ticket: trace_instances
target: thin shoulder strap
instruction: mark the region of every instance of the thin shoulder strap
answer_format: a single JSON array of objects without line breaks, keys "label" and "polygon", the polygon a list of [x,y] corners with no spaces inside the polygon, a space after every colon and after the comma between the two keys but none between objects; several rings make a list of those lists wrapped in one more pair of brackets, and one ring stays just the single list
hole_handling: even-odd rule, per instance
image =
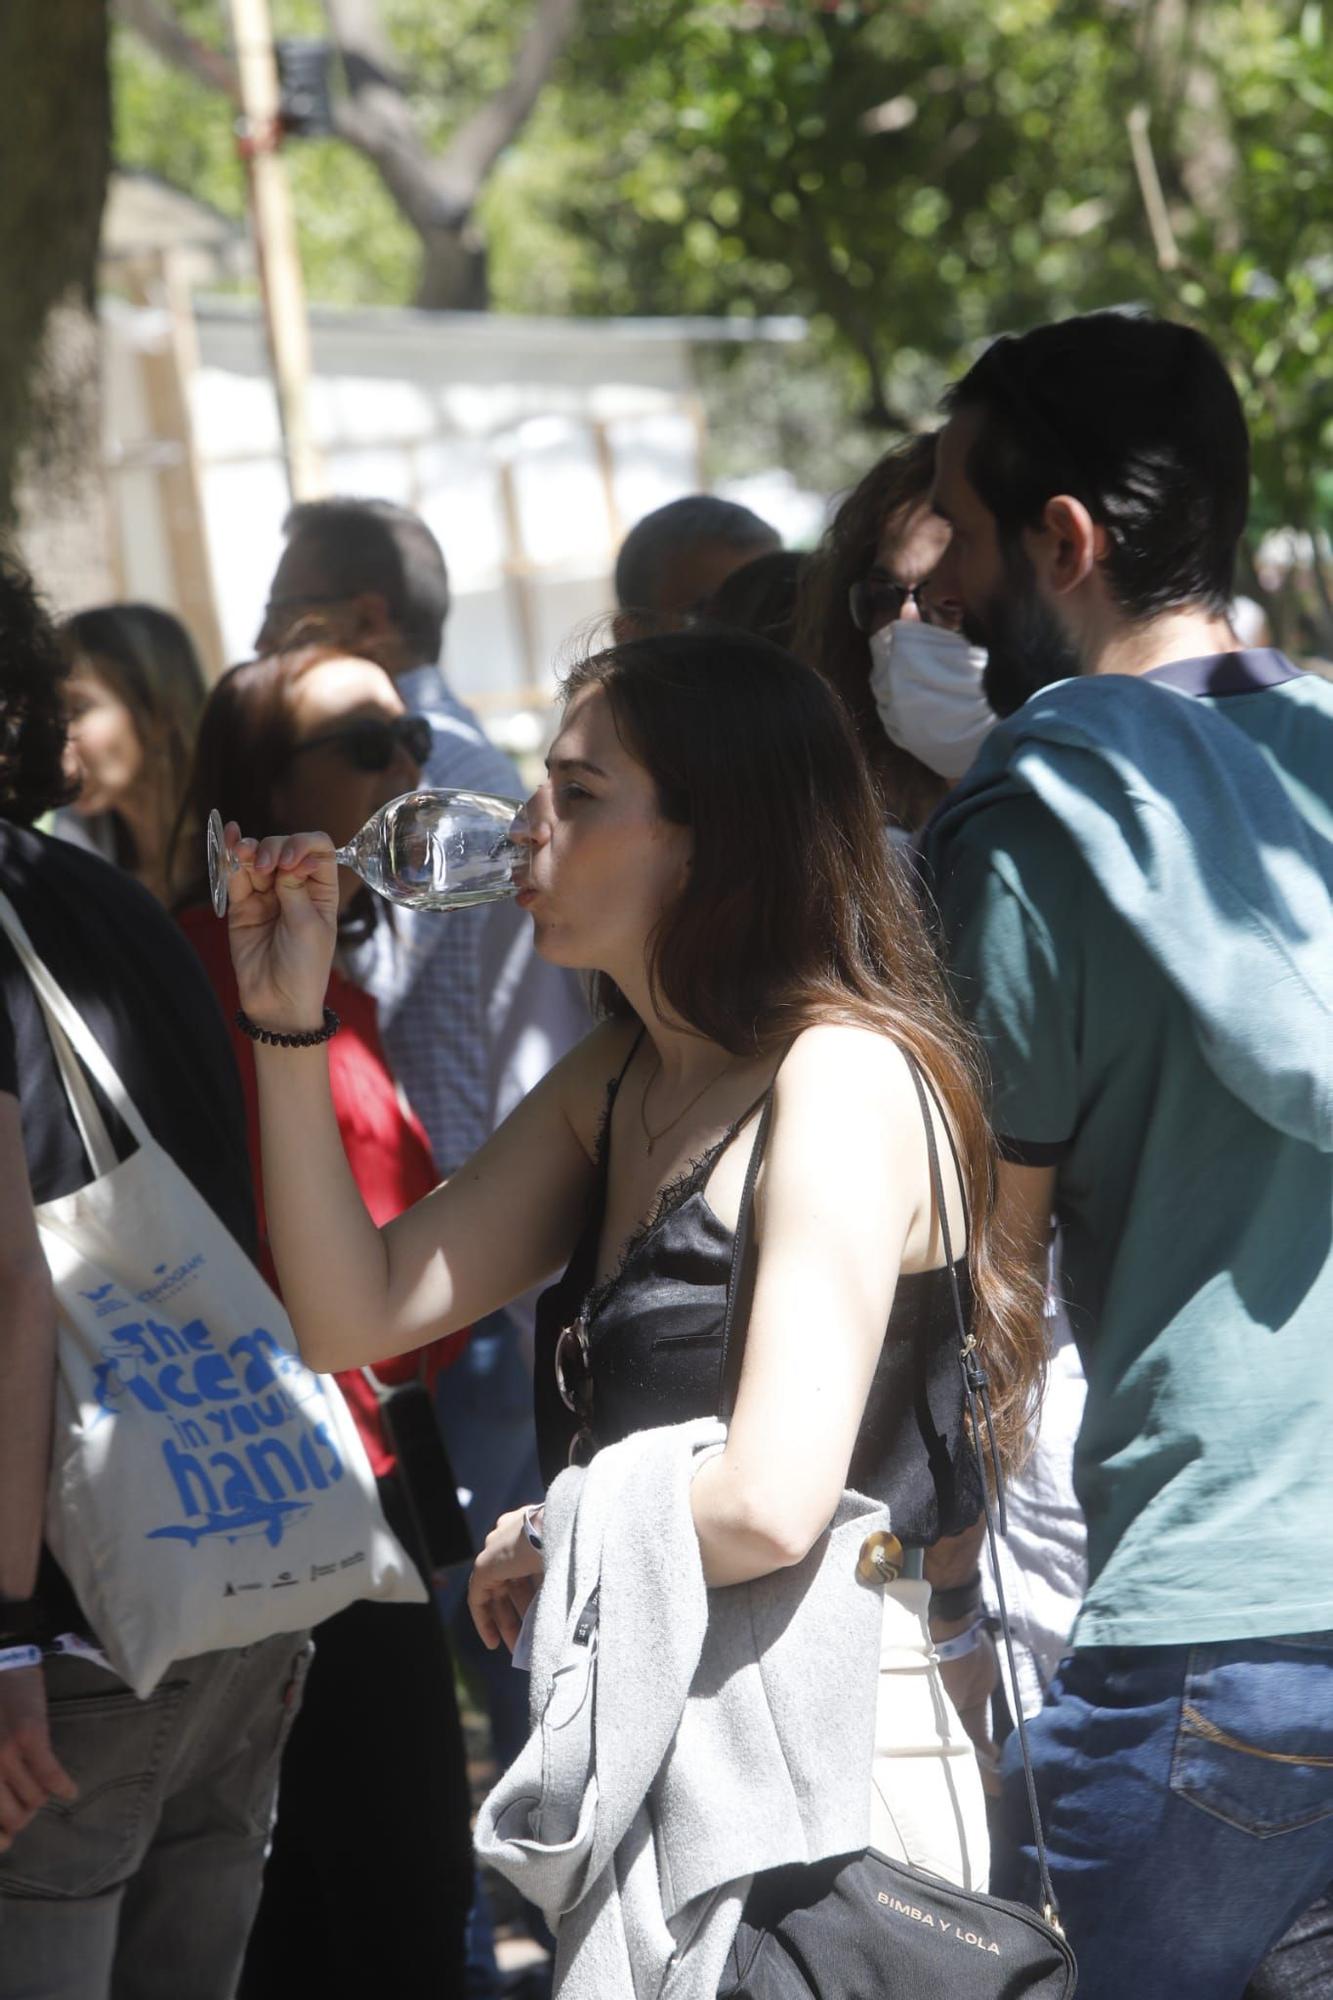
[{"label": "thin shoulder strap", "polygon": [[[744,1181],[729,1271],[719,1371],[718,1413],[729,1424],[734,1409],[744,1351],[748,1320],[748,1293],[749,1261],[753,1232],[754,1191],[771,1121],[775,1086],[774,1082],[759,1101],[763,1106]],[[739,1309],[742,1291],[747,1293],[744,1312]]]},{"label": "thin shoulder strap", "polygon": [[646,1027],[641,1024],[619,1072],[610,1085],[610,1097],[612,1102],[618,1093],[628,1071],[646,1035]]},{"label": "thin shoulder strap", "polygon": [[[922,1070],[910,1053],[904,1050],[916,1084],[919,1102],[923,1085],[938,1114],[944,1129],[957,1179],[960,1198],[963,1209],[965,1236],[970,1230],[970,1214],[966,1181],[952,1125],[933,1082]],[[950,1254],[947,1232],[947,1220],[940,1197],[939,1181],[935,1179],[935,1192],[942,1216],[946,1254]],[[933,1119],[925,1116],[929,1146],[933,1161],[935,1149],[933,1142]]]},{"label": "thin shoulder strap", "polygon": [[598,1175],[599,1199],[603,1193],[609,1179],[611,1136],[611,1119],[620,1089],[647,1032],[645,1027],[641,1025],[618,1073],[607,1084],[598,1132],[595,1165]]},{"label": "thin shoulder strap", "polygon": [[[1020,1745],[1045,1917],[1058,1928],[1058,1906],[1050,1874],[1025,1720],[1018,1691],[1019,1683],[997,1545],[997,1512],[1001,1534],[1006,1531],[1004,1482],[992,1424],[988,1381],[972,1334],[965,1322],[953,1256],[947,1210],[930,1103],[919,1065],[909,1051],[904,1050],[923,1116],[934,1196],[938,1211],[959,1340],[959,1356],[973,1445],[977,1457],[1000,1624],[1014,1693],[1015,1727]],[[981,1441],[983,1420],[990,1450],[995,1484],[995,1502],[991,1495]],[[959,1158],[950,1132],[950,1143],[956,1166]]]}]

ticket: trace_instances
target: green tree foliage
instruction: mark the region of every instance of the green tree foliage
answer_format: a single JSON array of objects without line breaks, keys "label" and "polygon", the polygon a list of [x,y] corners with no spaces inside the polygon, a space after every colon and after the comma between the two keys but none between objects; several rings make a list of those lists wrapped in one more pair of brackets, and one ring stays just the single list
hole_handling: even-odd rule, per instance
[{"label": "green tree foliage", "polygon": [[[323,40],[333,52],[335,138],[292,148],[291,177],[301,218],[302,246],[315,297],[343,301],[414,300],[425,307],[474,309],[489,303],[485,242],[475,223],[476,202],[497,158],[522,129],[571,31],[580,0],[533,0],[498,11],[477,0],[452,0],[447,15],[425,0],[277,0],[270,13],[276,37]],[[229,212],[237,209],[242,181],[235,155],[236,77],[218,0],[113,0],[121,26],[116,45],[120,154],[127,163],[147,165]]]},{"label": "green tree foliage", "polygon": [[[896,429],[924,419],[942,385],[989,336],[1071,312],[1135,303],[1196,321],[1219,342],[1241,388],[1256,436],[1256,523],[1330,531],[1333,522],[1333,9],[1260,0],[899,0],[892,5],[588,0],[584,33],[525,143],[508,161],[488,197],[498,295],[522,309],[797,312],[810,316],[816,347],[852,372],[861,420]],[[1326,647],[1333,647],[1327,568],[1314,567]],[[771,386],[770,363],[740,362],[760,382],[750,412]],[[561,243],[560,256],[541,256],[546,234]]]},{"label": "green tree foliage", "polygon": [[[479,207],[497,305],[521,312],[804,314],[813,329],[806,351],[755,352],[730,365],[722,426],[731,456],[780,454],[825,486],[847,476],[894,431],[926,420],[942,385],[989,336],[1073,311],[1133,303],[1194,319],[1220,343],[1239,381],[1256,434],[1257,523],[1328,533],[1333,521],[1333,129],[1333,7],[1295,0],[583,0],[578,28],[521,137],[490,176]],[[309,280],[315,297],[404,300],[412,295],[413,239],[364,162],[326,141],[291,151]],[[524,9],[457,0],[386,0],[385,17],[425,127],[442,135],[504,71]],[[142,52],[118,53],[121,150],[197,187],[240,183],[200,101],[165,118]],[[309,31],[314,0],[274,0],[280,32]],[[171,163],[195,145],[202,174]],[[174,0],[202,21],[213,0]],[[829,449],[839,427],[857,444]]]}]

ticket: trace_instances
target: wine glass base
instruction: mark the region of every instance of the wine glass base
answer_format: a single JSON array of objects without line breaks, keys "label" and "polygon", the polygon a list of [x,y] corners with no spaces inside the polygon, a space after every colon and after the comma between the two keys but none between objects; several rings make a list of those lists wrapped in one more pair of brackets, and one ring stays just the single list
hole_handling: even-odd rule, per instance
[{"label": "wine glass base", "polygon": [[224,827],[220,812],[215,808],[210,812],[206,825],[206,849],[209,889],[213,908],[218,918],[226,917],[229,899],[229,856],[226,848]]}]

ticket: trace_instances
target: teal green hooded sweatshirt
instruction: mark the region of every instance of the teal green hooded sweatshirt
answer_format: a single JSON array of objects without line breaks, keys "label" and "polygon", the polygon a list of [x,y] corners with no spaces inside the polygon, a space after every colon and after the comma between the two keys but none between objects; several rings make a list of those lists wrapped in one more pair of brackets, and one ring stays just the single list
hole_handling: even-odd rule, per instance
[{"label": "teal green hooded sweatshirt", "polygon": [[1323,1525],[1333,1509],[1333,1457],[1324,1443],[1333,1376],[1333,685],[1260,651],[1180,663],[1144,676],[1077,679],[1043,690],[997,730],[928,829],[924,844],[957,994],[985,1041],[993,1075],[993,1117],[1003,1150],[1018,1163],[1054,1165],[1071,1313],[1090,1383],[1075,1480],[1089,1523],[1090,1586],[1077,1644],[1170,1644],[1316,1630],[1333,1624],[1333,1570]]}]

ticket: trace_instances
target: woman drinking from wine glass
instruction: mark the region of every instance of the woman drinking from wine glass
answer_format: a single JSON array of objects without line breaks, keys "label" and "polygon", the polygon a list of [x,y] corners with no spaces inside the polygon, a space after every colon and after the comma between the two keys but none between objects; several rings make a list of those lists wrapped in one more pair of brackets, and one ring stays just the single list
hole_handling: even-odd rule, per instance
[{"label": "woman drinking from wine glass", "polygon": [[[382,1982],[403,1997],[462,1989],[465,1924],[472,1891],[468,1789],[449,1647],[433,1606],[359,1602],[319,1627],[304,1699],[283,1760],[277,1823],[240,1991],[243,2000],[308,1990],[371,1989]],[[222,930],[209,907],[201,829],[211,807],[275,828],[320,824],[340,840],[351,836],[379,807],[417,784],[431,734],[423,718],[408,716],[389,676],[376,665],[316,643],[235,666],[213,688],[203,715],[174,853],[198,872],[181,886],[178,919],[204,963],[231,1028],[246,1104],[264,1273],[275,1284],[260,1139],[254,1043],[234,1025],[240,998]],[[338,962],[343,941],[364,936],[383,909],[350,871],[341,871],[325,995],[343,1025],[327,1064],[336,1144],[366,1213],[385,1223],[433,1187],[438,1178],[424,1132],[401,1098],[381,1045],[374,1001],[345,977]],[[429,1579],[426,1553],[417,1547],[404,1471],[395,1460],[375,1385],[355,1365],[338,1373],[392,1523]],[[421,1375],[431,1384],[458,1341],[380,1365],[378,1381],[403,1391]]]},{"label": "woman drinking from wine glass", "polygon": [[[603,1018],[458,1175],[377,1231],[341,1158],[322,1045],[257,1049],[269,1225],[286,1301],[307,1361],[341,1369],[426,1341],[557,1274],[538,1311],[535,1399],[546,1477],[619,1441],[717,1413],[722,1320],[744,1180],[769,1107],[753,1214],[757,1253],[743,1362],[726,1444],[696,1470],[688,1502],[703,1578],[712,1591],[820,1562],[846,1486],[883,1502],[904,1549],[901,1579],[884,1584],[874,1765],[863,1778],[875,1844],[964,1885],[985,1887],[985,1818],[971,1747],[942,1689],[927,1634],[918,1549],[975,1518],[980,1498],[965,1436],[954,1286],[989,1371],[1002,1447],[1018,1446],[1040,1364],[1038,1311],[991,1225],[990,1149],[968,1040],[952,1013],[912,896],[884,851],[878,805],[837,698],[817,674],[759,638],[692,631],[638,640],[583,661],[570,675],[546,779],[525,807],[518,899],[548,960],[596,973]],[[258,1028],[291,1036],[317,1029],[337,931],[339,884],[327,833],[247,835],[231,823],[230,942],[243,1009]],[[484,1639],[513,1646],[543,1573],[540,1517],[525,1509],[499,1521],[475,1567],[470,1600]],[[933,1191],[930,1140],[943,1164],[943,1213]]]}]

